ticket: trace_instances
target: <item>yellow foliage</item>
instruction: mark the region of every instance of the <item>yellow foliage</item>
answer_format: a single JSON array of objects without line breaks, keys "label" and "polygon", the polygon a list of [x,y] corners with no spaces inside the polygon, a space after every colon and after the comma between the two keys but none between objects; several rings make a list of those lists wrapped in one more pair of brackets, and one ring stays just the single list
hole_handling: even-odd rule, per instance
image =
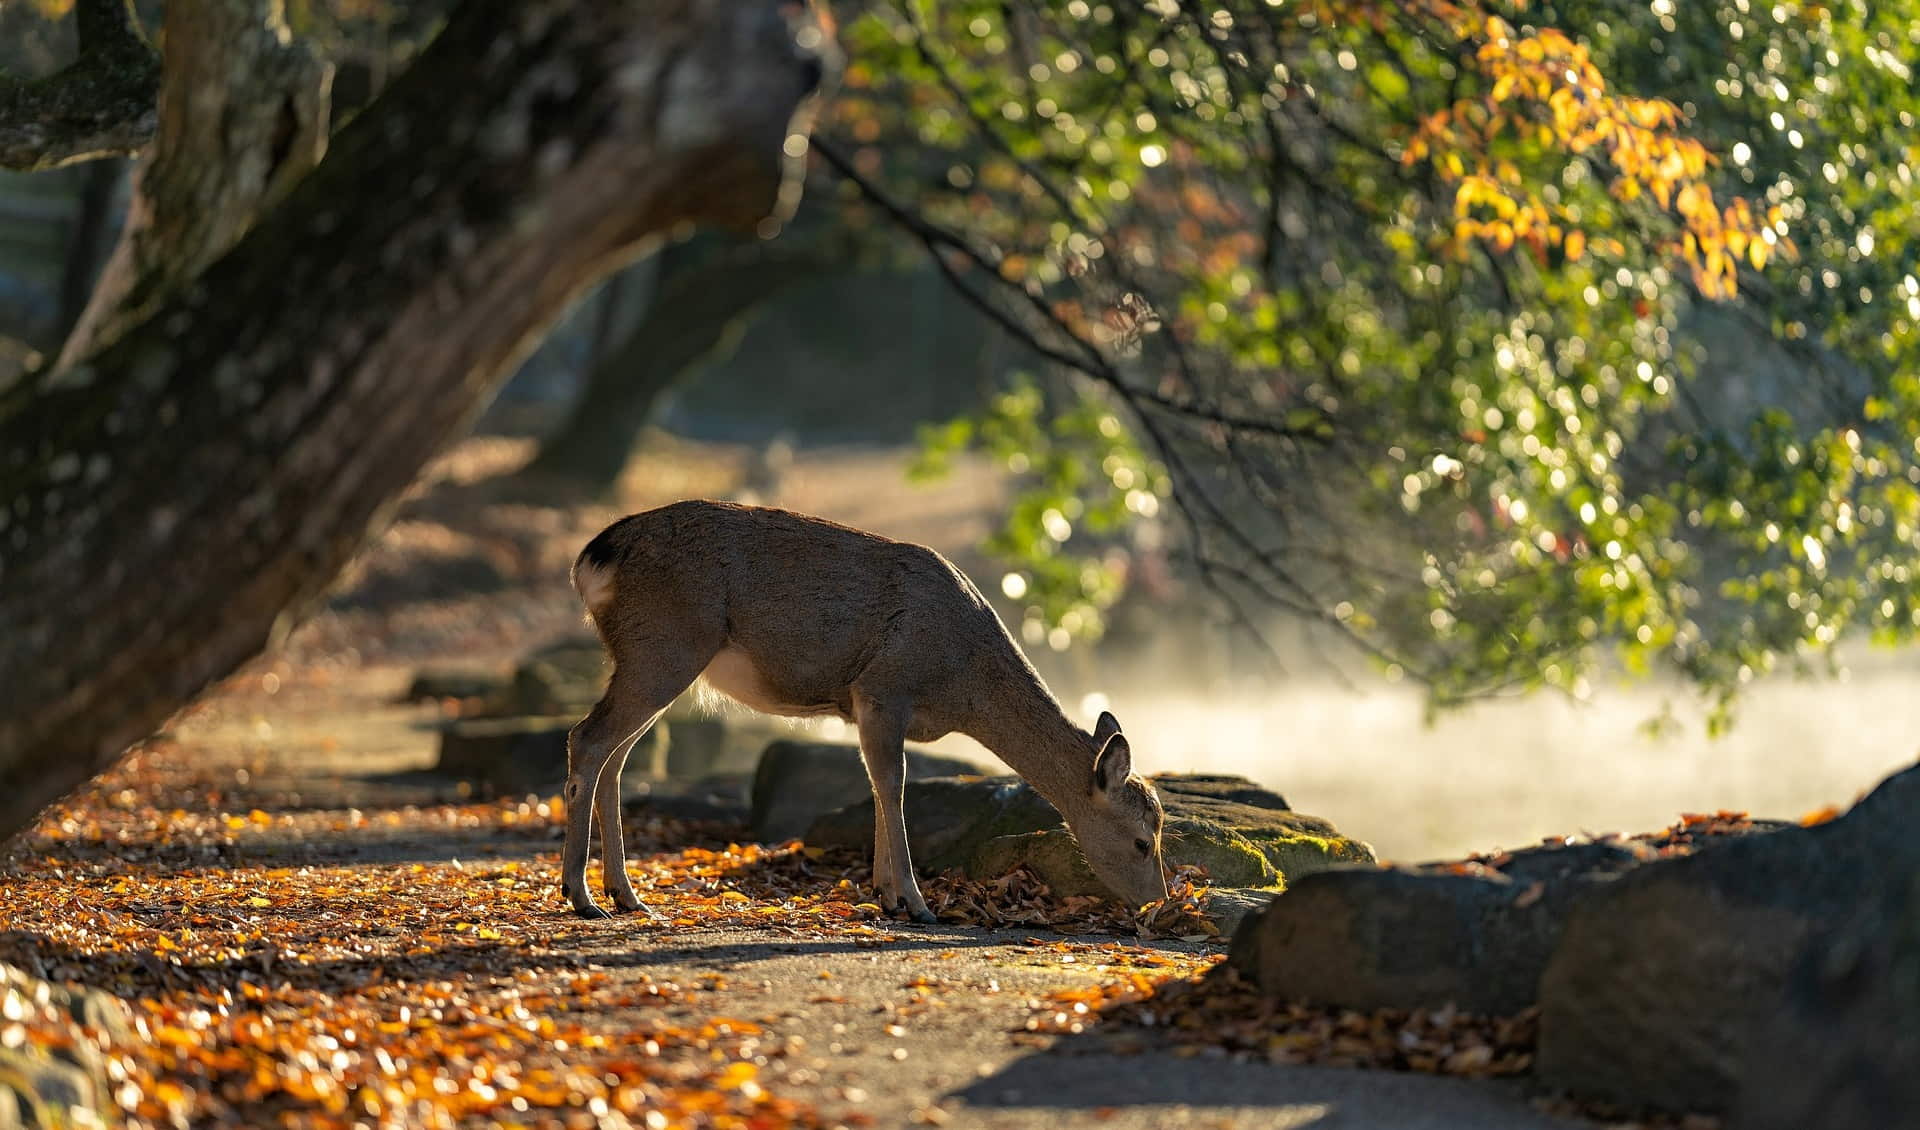
[{"label": "yellow foliage", "polygon": [[1466,97],[1424,119],[1403,152],[1403,163],[1428,162],[1454,190],[1453,249],[1476,237],[1502,252],[1523,241],[1538,255],[1557,244],[1569,263],[1582,258],[1589,238],[1559,205],[1528,185],[1509,161],[1492,159],[1492,142],[1504,128],[1537,138],[1541,145],[1610,167],[1609,192],[1623,203],[1648,197],[1677,221],[1678,233],[1668,246],[1687,266],[1698,289],[1712,297],[1733,296],[1740,261],[1762,268],[1774,248],[1766,229],[1780,225],[1777,209],[1760,222],[1745,199],[1722,207],[1704,178],[1714,159],[1697,139],[1684,135],[1681,111],[1669,101],[1614,94],[1586,48],[1555,28],[1518,31],[1497,16],[1480,16],[1463,7],[1429,0],[1427,14],[1446,21],[1459,34],[1480,39],[1473,58],[1488,86],[1486,95]]}]

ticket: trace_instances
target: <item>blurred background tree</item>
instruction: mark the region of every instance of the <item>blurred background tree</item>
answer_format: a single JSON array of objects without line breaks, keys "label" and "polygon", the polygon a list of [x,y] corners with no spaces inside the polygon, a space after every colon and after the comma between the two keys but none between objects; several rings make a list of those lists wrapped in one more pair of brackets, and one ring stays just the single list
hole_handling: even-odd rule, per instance
[{"label": "blurred background tree", "polygon": [[[1582,694],[1597,663],[1663,664],[1695,680],[1724,711],[1740,684],[1780,663],[1819,664],[1850,630],[1904,640],[1920,620],[1910,563],[1920,523],[1913,354],[1917,316],[1912,77],[1920,14],[1913,4],[1371,3],[1360,1],[1117,4],[1032,2],[871,4],[845,26],[854,61],[824,153],[927,249],[955,285],[1056,370],[1077,373],[1094,410],[1064,399],[1034,428],[1031,400],[1008,397],[981,417],[928,432],[930,454],[978,443],[1025,468],[1030,490],[997,540],[1037,636],[1094,630],[1115,586],[1101,559],[1100,529],[1154,512],[1165,488],[1188,571],[1259,626],[1273,607],[1320,624],[1429,688],[1436,705],[1543,684]],[[1136,436],[1151,460],[1144,473],[1120,435]]]}]

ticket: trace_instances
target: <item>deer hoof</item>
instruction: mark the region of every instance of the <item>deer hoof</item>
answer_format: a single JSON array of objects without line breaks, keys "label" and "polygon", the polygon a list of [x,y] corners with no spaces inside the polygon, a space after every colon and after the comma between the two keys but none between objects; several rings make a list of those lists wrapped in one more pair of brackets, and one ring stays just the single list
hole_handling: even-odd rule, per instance
[{"label": "deer hoof", "polygon": [[911,911],[911,917],[918,923],[930,925],[937,925],[940,921],[937,915],[927,908],[924,907]]},{"label": "deer hoof", "polygon": [[583,919],[606,919],[611,917],[610,913],[592,902],[587,904],[574,907],[576,915]]},{"label": "deer hoof", "polygon": [[617,891],[608,893],[616,905],[622,912],[632,912],[645,909],[644,904],[640,898],[631,891]]}]

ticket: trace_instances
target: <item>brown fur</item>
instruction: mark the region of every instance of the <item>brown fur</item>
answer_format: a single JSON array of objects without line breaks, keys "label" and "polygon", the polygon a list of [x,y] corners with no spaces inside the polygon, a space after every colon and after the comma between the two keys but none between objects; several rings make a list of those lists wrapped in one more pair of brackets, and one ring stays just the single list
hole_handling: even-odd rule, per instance
[{"label": "brown fur", "polygon": [[1093,735],[1072,724],[972,581],[934,550],[779,509],[690,500],[621,519],[590,542],[575,563],[574,582],[616,664],[606,696],[570,734],[563,886],[578,913],[601,915],[586,889],[585,873],[592,809],[599,808],[608,892],[624,910],[641,906],[626,876],[619,830],[618,780],[626,751],[673,699],[703,674],[713,688],[757,710],[789,716],[834,715],[855,724],[876,799],[875,880],[885,902],[931,921],[913,876],[901,810],[905,740],[928,741],[952,732],[966,733],[994,752],[1061,812],[1100,877],[1136,906],[1167,894],[1160,852],[1161,807],[1150,786],[1131,772],[1130,749],[1111,715],[1103,714]]}]

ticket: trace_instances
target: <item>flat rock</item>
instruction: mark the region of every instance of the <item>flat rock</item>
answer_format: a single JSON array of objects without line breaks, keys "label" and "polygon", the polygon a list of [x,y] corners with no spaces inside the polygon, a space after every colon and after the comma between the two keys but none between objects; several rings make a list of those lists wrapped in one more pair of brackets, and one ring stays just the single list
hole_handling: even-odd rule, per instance
[{"label": "flat rock", "polygon": [[1273,996],[1355,1009],[1456,1007],[1474,1013],[1515,1013],[1536,1001],[1537,983],[1572,905],[1584,890],[1640,863],[1639,854],[1622,844],[1589,843],[1511,853],[1501,868],[1356,868],[1325,871],[1298,879],[1259,916],[1246,922],[1234,937],[1232,961]]},{"label": "flat rock", "polygon": [[751,780],[746,774],[717,774],[693,781],[672,777],[664,780],[640,782],[629,793],[623,808],[629,816],[657,816],[673,819],[745,824],[749,821]]},{"label": "flat rock", "polygon": [[[750,826],[755,837],[765,841],[781,841],[806,834],[824,814],[834,812],[860,796],[867,796],[865,830],[859,842],[871,850],[874,825],[870,783],[859,749],[854,745],[781,739],[765,747],[754,774],[751,796]],[[910,781],[972,772],[976,766],[965,760],[913,750],[907,750],[907,776]],[[908,822],[910,830],[914,819],[909,808]]]},{"label": "flat rock", "polygon": [[[1345,863],[1370,862],[1373,854],[1366,845],[1342,836],[1324,820],[1286,810],[1283,799],[1242,778],[1163,776],[1152,778],[1169,817],[1164,850],[1170,863],[1203,865],[1217,886],[1273,886],[1295,877]],[[960,867],[979,877],[1005,873],[1020,851],[1038,851],[1051,860],[1059,849],[1035,840],[1030,849],[1004,844],[985,856],[977,854],[992,840],[1065,829],[1062,818],[1040,795],[1016,776],[917,781],[907,785],[905,808],[910,848],[917,867],[931,872]],[[807,841],[821,845],[870,846],[874,811],[871,799],[824,815],[807,830]],[[1073,884],[1066,859],[1054,877]]]},{"label": "flat rock", "polygon": [[571,715],[574,722],[585,716],[604,693],[612,665],[601,642],[594,636],[564,638],[530,652],[519,662],[507,686],[494,696],[489,712],[498,715]]},{"label": "flat rock", "polygon": [[[975,851],[965,870],[974,878],[993,878],[1022,867],[1044,882],[1053,893],[1066,897],[1087,895],[1119,901],[1094,874],[1073,838],[1064,828],[1000,837],[987,841]],[[1216,885],[1208,893],[1205,912],[1222,936],[1230,936],[1249,915],[1259,912],[1279,891],[1279,887],[1267,884]],[[1175,843],[1168,843],[1168,863],[1176,865],[1189,861],[1178,856]],[[1277,878],[1268,865],[1265,874]]]},{"label": "flat rock", "polygon": [[[474,782],[485,796],[555,790],[564,784],[567,771],[567,736],[577,716],[531,716],[461,718],[442,729],[439,759],[434,770],[440,774]],[[622,770],[623,791],[631,791],[637,784],[661,775],[666,745],[671,740],[664,724],[656,724],[634,745]]]},{"label": "flat rock", "polygon": [[482,668],[435,666],[419,668],[402,697],[403,702],[416,702],[445,699],[484,699],[499,695],[510,684],[510,679],[500,672]]},{"label": "flat rock", "polygon": [[1920,870],[1920,766],[1891,777],[1844,816],[1822,825],[1736,839],[1687,856],[1650,863],[1593,890],[1577,902],[1540,983],[1541,1027],[1536,1073],[1547,1087],[1624,1105],[1674,1111],[1724,1111],[1734,1103],[1753,1035],[1775,1018],[1796,959],[1821,936],[1869,911],[1891,875],[1909,876]]}]

